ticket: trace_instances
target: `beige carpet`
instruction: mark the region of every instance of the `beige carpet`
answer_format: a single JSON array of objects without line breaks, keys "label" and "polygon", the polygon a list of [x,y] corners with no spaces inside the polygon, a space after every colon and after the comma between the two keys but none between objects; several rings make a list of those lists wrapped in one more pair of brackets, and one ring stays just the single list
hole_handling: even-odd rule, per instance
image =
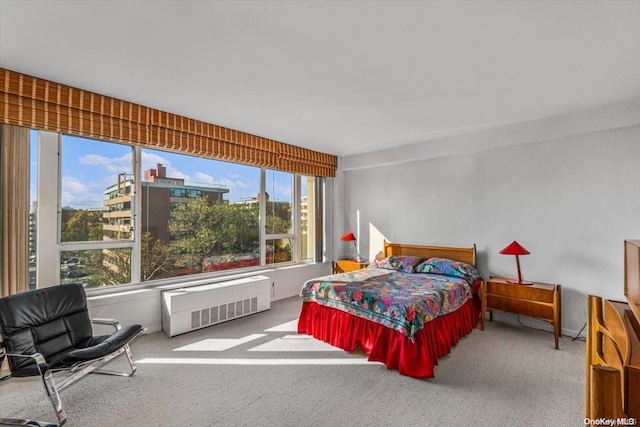
[{"label": "beige carpet", "polygon": [[[437,366],[434,379],[420,380],[403,376],[379,364],[369,363],[362,353],[349,354],[294,332],[300,301],[295,297],[273,303],[270,311],[168,339],[162,332],[142,336],[132,346],[139,370],[132,379],[92,375],[63,391],[61,395],[68,417],[67,426],[444,426],[583,426],[584,343],[561,337],[559,350],[554,350],[552,334],[497,322],[488,322],[484,332],[475,330],[458,344]],[[13,379],[0,384],[0,417],[31,417],[38,420],[54,420],[53,412],[38,379]],[[118,360],[112,367],[120,367],[124,361]]]}]

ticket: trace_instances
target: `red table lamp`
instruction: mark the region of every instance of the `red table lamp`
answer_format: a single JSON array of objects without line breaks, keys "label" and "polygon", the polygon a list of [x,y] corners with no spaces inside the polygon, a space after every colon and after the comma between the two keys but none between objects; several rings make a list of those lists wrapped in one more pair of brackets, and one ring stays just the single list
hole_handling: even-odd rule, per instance
[{"label": "red table lamp", "polygon": [[530,285],[534,282],[526,281],[522,281],[522,276],[519,259],[519,255],[526,255],[531,253],[528,251],[516,241],[514,241],[499,252],[500,254],[511,255],[515,255],[517,265],[518,281],[510,280],[506,280],[510,283],[513,283],[523,285]]},{"label": "red table lamp", "polygon": [[355,249],[356,249],[356,261],[360,262],[361,258],[358,252],[357,248],[357,244],[356,242],[357,240],[353,232],[348,232],[344,234],[343,234],[341,238],[342,241],[353,241]]}]

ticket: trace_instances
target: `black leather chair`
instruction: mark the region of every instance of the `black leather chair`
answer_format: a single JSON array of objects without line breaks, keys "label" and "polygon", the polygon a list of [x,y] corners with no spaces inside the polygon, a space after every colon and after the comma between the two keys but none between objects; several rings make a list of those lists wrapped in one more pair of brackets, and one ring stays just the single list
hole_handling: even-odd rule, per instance
[{"label": "black leather chair", "polygon": [[[0,298],[0,367],[7,357],[9,372],[0,379],[5,380],[14,377],[40,376],[57,417],[58,424],[37,421],[0,418],[0,425],[50,426],[63,425],[67,419],[59,395],[60,391],[92,372],[112,375],[131,376],[135,373],[136,367],[128,344],[144,330],[139,324],[122,327],[115,319],[89,319],[85,292],[82,284],[65,284]],[[125,352],[131,368],[131,373],[121,373],[99,370],[107,363]],[[116,330],[112,335],[93,336],[92,323],[112,325]],[[53,373],[67,374],[53,382]]]}]

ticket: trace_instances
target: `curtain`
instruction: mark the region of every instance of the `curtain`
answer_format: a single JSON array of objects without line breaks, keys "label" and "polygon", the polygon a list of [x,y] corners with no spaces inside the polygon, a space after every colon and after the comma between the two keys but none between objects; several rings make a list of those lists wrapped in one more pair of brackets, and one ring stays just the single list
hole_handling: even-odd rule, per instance
[{"label": "curtain", "polygon": [[0,125],[0,163],[2,179],[1,188],[1,231],[2,239],[1,269],[1,296],[6,296],[26,291],[28,287],[29,204],[29,129],[16,126]]}]

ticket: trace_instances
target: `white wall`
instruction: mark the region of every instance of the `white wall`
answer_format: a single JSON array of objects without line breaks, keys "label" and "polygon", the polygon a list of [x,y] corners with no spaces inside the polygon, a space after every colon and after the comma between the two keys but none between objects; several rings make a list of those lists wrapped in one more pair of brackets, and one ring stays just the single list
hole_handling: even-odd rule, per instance
[{"label": "white wall", "polygon": [[[142,289],[124,289],[120,292],[99,295],[89,293],[87,297],[90,317],[116,319],[123,325],[137,323],[147,329],[146,333],[162,331],[161,316],[161,286]],[[238,277],[261,274],[270,277],[273,283],[271,297],[271,301],[277,300],[297,295],[305,281],[312,278],[330,274],[331,270],[331,263],[321,263],[319,264],[299,265],[261,270],[250,273],[236,274],[208,279],[212,281],[230,280]],[[172,289],[189,285],[184,283],[179,286],[168,286],[164,288]],[[107,329],[103,327],[96,327],[96,331],[106,333]],[[208,281],[200,278],[197,283]]]},{"label": "white wall", "polygon": [[[586,321],[586,294],[593,294],[623,301],[623,239],[640,237],[640,99],[628,102],[530,122],[514,124],[391,150],[341,158],[336,190],[335,235],[350,229],[358,234],[361,253],[372,257],[380,250],[383,237],[392,242],[462,246],[477,244],[479,269],[483,276],[516,276],[515,257],[499,255],[499,251],[513,240],[520,242],[532,255],[520,257],[524,279],[562,284],[562,321],[565,334],[576,335]],[[546,322],[525,318],[523,324],[551,330]],[[348,249],[338,240],[333,251],[339,255]],[[498,319],[517,322],[514,315],[502,314]]]}]

